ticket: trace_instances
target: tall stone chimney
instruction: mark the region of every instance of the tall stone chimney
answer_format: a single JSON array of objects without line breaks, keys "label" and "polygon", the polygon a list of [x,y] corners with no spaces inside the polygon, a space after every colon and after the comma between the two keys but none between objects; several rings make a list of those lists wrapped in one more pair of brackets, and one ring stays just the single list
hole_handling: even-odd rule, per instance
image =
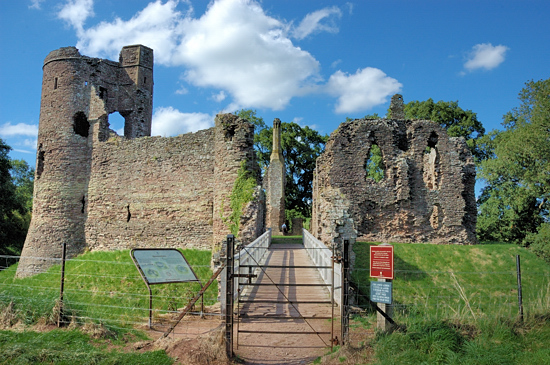
[{"label": "tall stone chimney", "polygon": [[272,153],[270,159],[270,164],[267,170],[265,179],[266,197],[266,228],[271,228],[273,234],[281,234],[281,227],[285,220],[285,178],[286,172],[281,145],[281,122],[277,117],[273,123],[273,144]]}]

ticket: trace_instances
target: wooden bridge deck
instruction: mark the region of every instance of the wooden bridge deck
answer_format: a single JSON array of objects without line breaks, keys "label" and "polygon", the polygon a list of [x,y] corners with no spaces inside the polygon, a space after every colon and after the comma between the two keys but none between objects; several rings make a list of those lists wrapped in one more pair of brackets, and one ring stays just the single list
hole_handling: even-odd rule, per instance
[{"label": "wooden bridge deck", "polygon": [[[299,364],[308,362],[324,354],[331,345],[332,310],[330,288],[325,285],[301,243],[301,239],[274,239],[264,269],[258,276],[257,285],[246,286],[236,306],[239,316],[235,321],[237,339],[235,352],[249,364]],[[339,336],[336,330],[340,331],[339,318],[334,319],[334,336]],[[334,316],[339,315],[339,308],[335,307]]]}]

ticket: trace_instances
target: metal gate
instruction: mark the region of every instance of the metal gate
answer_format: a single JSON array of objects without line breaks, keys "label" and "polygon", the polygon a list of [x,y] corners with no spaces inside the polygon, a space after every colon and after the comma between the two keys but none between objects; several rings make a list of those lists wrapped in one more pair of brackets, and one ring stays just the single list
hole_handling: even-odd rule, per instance
[{"label": "metal gate", "polygon": [[[304,250],[303,246],[286,244],[285,247],[275,248],[271,246],[267,265],[241,265],[241,268],[248,268],[250,273],[259,269],[257,280],[253,281],[252,277],[240,278],[239,284],[246,288],[237,296],[236,325],[236,346],[246,346],[259,347],[251,340],[257,340],[259,336],[270,336],[270,347],[302,347],[299,343],[292,344],[292,335],[313,336],[315,345],[309,347],[329,347],[334,341],[334,326],[332,322],[334,318],[334,284],[312,283],[305,280],[305,272],[319,269],[319,267],[310,265],[298,265],[292,264],[297,253]],[[330,314],[319,315],[313,311],[321,305],[330,306]],[[332,287],[327,291],[322,291],[329,295],[311,295],[312,291],[317,292],[323,287]],[[327,321],[331,319],[331,327],[330,332],[323,326]],[[282,262],[277,262],[276,256],[282,256]],[[335,269],[334,265],[320,269]],[[277,255],[277,251],[283,251],[281,255]]]},{"label": "metal gate", "polygon": [[[292,348],[305,346],[296,341],[297,335],[303,342],[303,336],[309,336],[308,347],[326,348],[335,344],[334,325],[334,279],[331,284],[311,282],[311,275],[317,275],[318,269],[327,269],[334,272],[334,265],[323,267],[311,265],[295,265],[299,255],[305,255],[304,245],[294,244],[286,244],[278,247],[271,246],[266,264],[262,265],[257,264],[240,265],[240,269],[248,269],[248,274],[240,275],[238,288],[242,287],[235,304],[235,346],[260,347],[265,345],[258,344],[259,336],[269,336],[269,347]],[[323,309],[321,315],[318,309]],[[258,273],[256,278],[253,272]],[[330,320],[330,326],[326,325]]]},{"label": "metal gate", "polygon": [[[335,298],[335,289],[343,295],[345,291],[335,287],[335,262],[338,270],[337,275],[341,275],[339,262],[341,258],[332,251],[328,265],[303,265],[297,262],[305,256],[309,262],[312,248],[308,247],[308,254],[303,244],[272,245],[269,249],[268,258],[264,264],[259,264],[255,259],[245,264],[240,264],[238,269],[233,269],[233,261],[228,257],[239,257],[231,252],[232,245],[228,239],[227,268],[233,274],[227,277],[226,307],[226,337],[228,354],[233,354],[233,347],[258,347],[267,346],[277,348],[327,348],[339,343],[338,336],[342,330],[339,325],[335,333],[335,317],[336,301],[344,298]],[[269,336],[269,341],[259,341],[260,336]],[[324,282],[320,279],[319,272],[323,272]],[[347,335],[347,329],[342,329],[343,336]],[[307,347],[303,344],[307,335]],[[244,247],[241,252],[247,253]],[[330,281],[325,277],[330,275]]]}]

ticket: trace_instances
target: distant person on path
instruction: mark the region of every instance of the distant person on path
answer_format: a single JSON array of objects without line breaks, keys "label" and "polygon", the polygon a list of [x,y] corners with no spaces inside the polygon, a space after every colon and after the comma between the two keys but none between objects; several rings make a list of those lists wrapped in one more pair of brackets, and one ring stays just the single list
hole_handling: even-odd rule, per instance
[{"label": "distant person on path", "polygon": [[282,227],[281,228],[281,229],[283,233],[283,235],[286,235],[287,231],[287,228],[286,223],[283,223]]}]

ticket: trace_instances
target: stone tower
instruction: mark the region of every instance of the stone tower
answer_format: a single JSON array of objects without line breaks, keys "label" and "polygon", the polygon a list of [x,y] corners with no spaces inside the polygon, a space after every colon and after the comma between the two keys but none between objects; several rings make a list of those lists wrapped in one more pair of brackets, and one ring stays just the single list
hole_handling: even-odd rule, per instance
[{"label": "stone tower", "polygon": [[392,96],[390,106],[389,108],[390,112],[389,118],[399,120],[405,119],[404,104],[403,98],[401,94],[396,94]]},{"label": "stone tower", "polygon": [[44,61],[33,207],[33,215],[16,276],[25,277],[54,264],[50,257],[61,258],[62,243],[67,243],[67,257],[75,256],[86,247],[84,230],[87,216],[88,188],[94,144],[108,139],[114,132],[109,129],[108,115],[118,111],[125,119],[124,135],[126,139],[151,135],[153,81],[153,49],[140,45],[123,47],[118,62],[82,56],[75,47],[65,47],[51,52]]},{"label": "stone tower", "polygon": [[281,232],[281,227],[285,220],[285,168],[281,145],[281,122],[277,117],[273,123],[273,142],[272,153],[270,159],[270,164],[266,173],[266,177],[264,185],[266,189],[266,228],[271,228],[274,234]]}]

